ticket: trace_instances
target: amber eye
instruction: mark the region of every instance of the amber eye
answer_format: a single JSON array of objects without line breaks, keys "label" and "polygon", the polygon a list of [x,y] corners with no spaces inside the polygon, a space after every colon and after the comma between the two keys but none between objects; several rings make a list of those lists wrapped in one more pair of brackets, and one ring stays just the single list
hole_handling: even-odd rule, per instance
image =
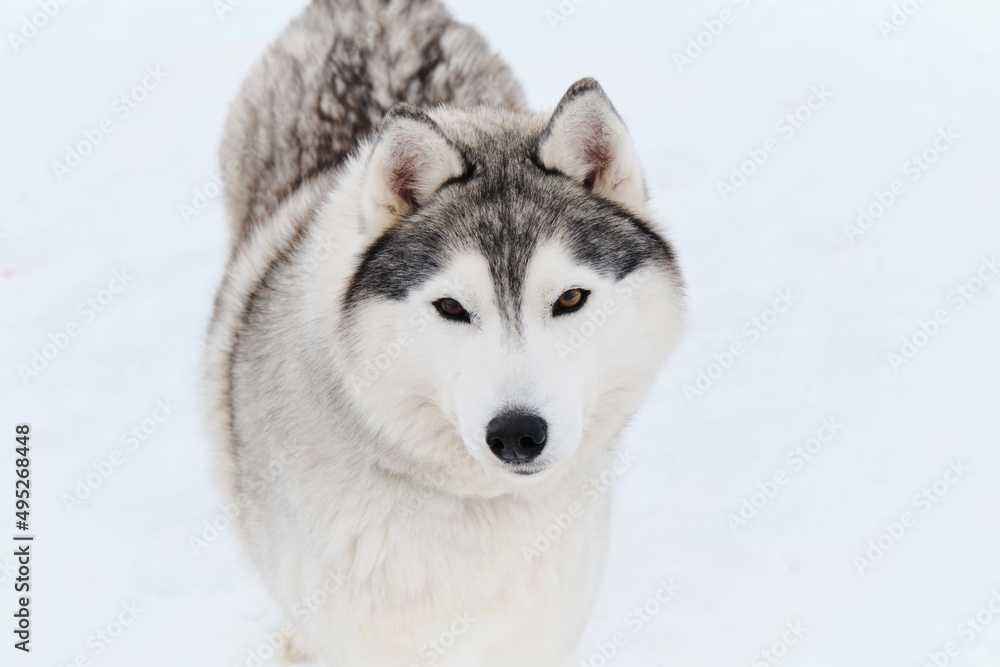
[{"label": "amber eye", "polygon": [[553,316],[557,316],[577,311],[584,305],[590,292],[582,289],[574,288],[563,293],[556,302],[553,307]]},{"label": "amber eye", "polygon": [[470,316],[461,303],[454,299],[450,298],[443,298],[434,302],[433,304],[441,316],[446,319],[454,321],[466,322],[470,322]]}]

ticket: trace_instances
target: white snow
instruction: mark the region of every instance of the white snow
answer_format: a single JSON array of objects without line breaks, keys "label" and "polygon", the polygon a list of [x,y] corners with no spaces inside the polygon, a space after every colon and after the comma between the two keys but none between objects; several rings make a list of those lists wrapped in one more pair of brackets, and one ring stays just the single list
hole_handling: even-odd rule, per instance
[{"label": "white snow", "polygon": [[[649,2],[452,0],[455,15],[478,26],[518,72],[535,107],[550,108],[577,77],[598,77],[626,121],[643,159],[655,207],[668,226],[686,276],[692,309],[690,331],[622,445],[639,460],[618,482],[608,574],[583,646],[583,664],[647,667],[922,665],[1000,666],[1000,613],[980,612],[981,632],[966,625],[1000,588],[1000,278],[987,283],[959,309],[955,290],[1000,252],[1000,5],[986,0],[894,3],[916,12],[887,37],[878,28],[895,11],[890,0]],[[220,514],[196,392],[203,334],[226,253],[226,227],[219,197],[187,222],[178,208],[211,193],[216,150],[226,107],[255,58],[303,3],[240,2],[221,17],[211,1],[47,3],[59,10],[15,51],[9,39],[41,10],[37,0],[3,2],[0,259],[2,394],[0,401],[0,541],[13,532],[14,424],[32,426],[33,650],[28,657],[12,649],[13,548],[0,547],[2,665],[242,666],[279,621],[268,596],[243,561],[231,530],[195,556],[188,541]],[[51,165],[107,119],[114,129],[60,182]],[[898,180],[903,189],[882,217],[851,241],[843,228]],[[23,382],[17,369],[73,322],[80,329],[37,376]],[[943,310],[947,319],[912,359],[894,371],[887,357]],[[840,424],[833,440],[797,471],[785,456],[816,434],[825,418]],[[726,518],[777,474],[786,483],[735,533]],[[778,148],[746,183],[724,201],[717,188],[754,151]],[[907,511],[913,518],[881,559],[860,573],[856,559]],[[71,513],[64,500],[117,449],[120,465]],[[122,435],[153,416],[159,398],[177,409],[131,452]],[[949,130],[957,137],[917,181],[905,164]],[[794,301],[755,341],[740,329],[766,312],[783,289]],[[831,93],[792,134],[776,125],[822,86]],[[662,579],[681,588],[659,611],[638,624],[627,614],[656,595]],[[92,320],[80,303],[98,297],[122,269],[133,278]],[[951,464],[968,467],[932,506],[913,499],[943,477]],[[132,602],[143,610],[110,646],[96,637]],[[679,67],[674,56],[708,27],[718,32],[691,63]],[[166,77],[123,108],[120,100],[158,66]],[[720,377],[713,360],[736,342],[745,350]],[[701,396],[684,397],[701,370],[719,376]],[[618,631],[625,643],[608,662],[599,655]],[[758,653],[772,647],[783,656],[770,662]]]}]

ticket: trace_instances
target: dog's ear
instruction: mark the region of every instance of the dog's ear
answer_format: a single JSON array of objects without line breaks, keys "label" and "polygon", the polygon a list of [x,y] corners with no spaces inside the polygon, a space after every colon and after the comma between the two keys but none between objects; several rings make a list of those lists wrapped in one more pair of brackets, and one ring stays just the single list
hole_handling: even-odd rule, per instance
[{"label": "dog's ear", "polygon": [[644,213],[647,197],[640,165],[626,127],[598,82],[591,78],[584,78],[573,84],[559,103],[539,141],[538,158],[546,168],[558,171],[573,179],[594,193],[620,204],[637,214]]},{"label": "dog's ear", "polygon": [[408,212],[426,203],[444,183],[463,174],[466,169],[466,161],[457,148],[426,113],[406,103],[397,103],[389,110],[381,125],[368,166],[364,187],[363,210],[367,235],[373,239]]}]

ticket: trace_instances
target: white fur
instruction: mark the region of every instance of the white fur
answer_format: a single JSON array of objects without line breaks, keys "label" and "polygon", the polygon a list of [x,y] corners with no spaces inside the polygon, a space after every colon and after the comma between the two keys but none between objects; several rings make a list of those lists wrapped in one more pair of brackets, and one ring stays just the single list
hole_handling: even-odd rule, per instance
[{"label": "white fur", "polygon": [[[647,216],[647,197],[640,164],[625,125],[601,89],[585,91],[567,103],[553,119],[549,135],[540,147],[539,156],[544,166],[561,172],[582,183],[589,179],[593,181],[592,188],[595,193],[622,205],[640,217]],[[606,165],[597,156],[609,160]]]},{"label": "white fur", "polygon": [[[348,281],[374,230],[393,223],[383,176],[396,158],[379,154],[379,144],[364,143],[336,175],[307,184],[237,253],[220,296],[220,310],[209,337],[209,364],[212,417],[221,444],[231,493],[243,486],[233,468],[225,391],[226,358],[235,341],[245,301],[273,255],[288,243],[315,205],[321,207],[304,247],[320,261],[296,274],[301,286],[283,307],[281,350],[323,351],[322,362],[287,358],[275,383],[259,377],[252,389],[276,414],[296,417],[294,454],[241,519],[250,552],[269,587],[297,628],[295,642],[330,667],[571,667],[603,568],[608,530],[609,496],[595,480],[622,472],[614,444],[627,418],[634,413],[679,333],[684,304],[672,276],[663,268],[642,269],[618,284],[577,263],[557,239],[538,249],[526,272],[520,335],[503,327],[485,260],[473,253],[461,255],[402,301],[364,301],[354,314],[354,334],[346,335],[340,307]],[[526,407],[547,419],[551,437],[531,476],[512,474],[485,446],[484,429],[491,416],[508,404]],[[360,409],[363,425],[377,435],[370,442],[351,439],[323,420],[322,398],[310,391],[320,371],[345,378],[347,398]],[[267,445],[267,458],[290,446],[281,437],[292,430],[277,417],[250,412],[244,419]],[[427,155],[435,170],[420,187],[436,187],[459,168],[431,137]],[[458,298],[476,316],[472,326],[442,320],[431,304],[440,297]],[[552,302],[570,287],[591,290],[590,300],[579,312],[553,319]],[[313,595],[333,573],[346,577],[315,611],[303,613],[302,599]],[[570,157],[573,143],[557,131],[548,155],[558,161]],[[443,654],[430,649],[428,643],[461,626],[463,632]],[[385,354],[389,366],[366,379],[366,367]],[[555,525],[560,535],[546,546],[538,539]],[[582,329],[588,331],[581,346],[573,344]],[[636,194],[632,185],[613,192]]]},{"label": "white fur", "polygon": [[412,205],[418,205],[430,197],[447,180],[461,175],[464,165],[461,156],[436,128],[410,118],[396,117],[384,128],[371,156],[365,186],[364,213],[369,238],[374,238],[410,210]]}]

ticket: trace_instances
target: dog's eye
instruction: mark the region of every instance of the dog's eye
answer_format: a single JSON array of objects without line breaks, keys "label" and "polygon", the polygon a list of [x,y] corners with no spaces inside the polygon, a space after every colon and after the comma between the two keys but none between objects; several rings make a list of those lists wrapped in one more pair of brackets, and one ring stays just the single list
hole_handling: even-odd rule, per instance
[{"label": "dog's eye", "polygon": [[575,288],[565,291],[554,304],[552,312],[553,316],[557,316],[574,312],[580,309],[586,302],[590,291]]},{"label": "dog's eye", "polygon": [[470,322],[470,317],[468,311],[457,300],[450,298],[443,298],[434,302],[433,304],[441,316],[446,319],[468,323]]}]

